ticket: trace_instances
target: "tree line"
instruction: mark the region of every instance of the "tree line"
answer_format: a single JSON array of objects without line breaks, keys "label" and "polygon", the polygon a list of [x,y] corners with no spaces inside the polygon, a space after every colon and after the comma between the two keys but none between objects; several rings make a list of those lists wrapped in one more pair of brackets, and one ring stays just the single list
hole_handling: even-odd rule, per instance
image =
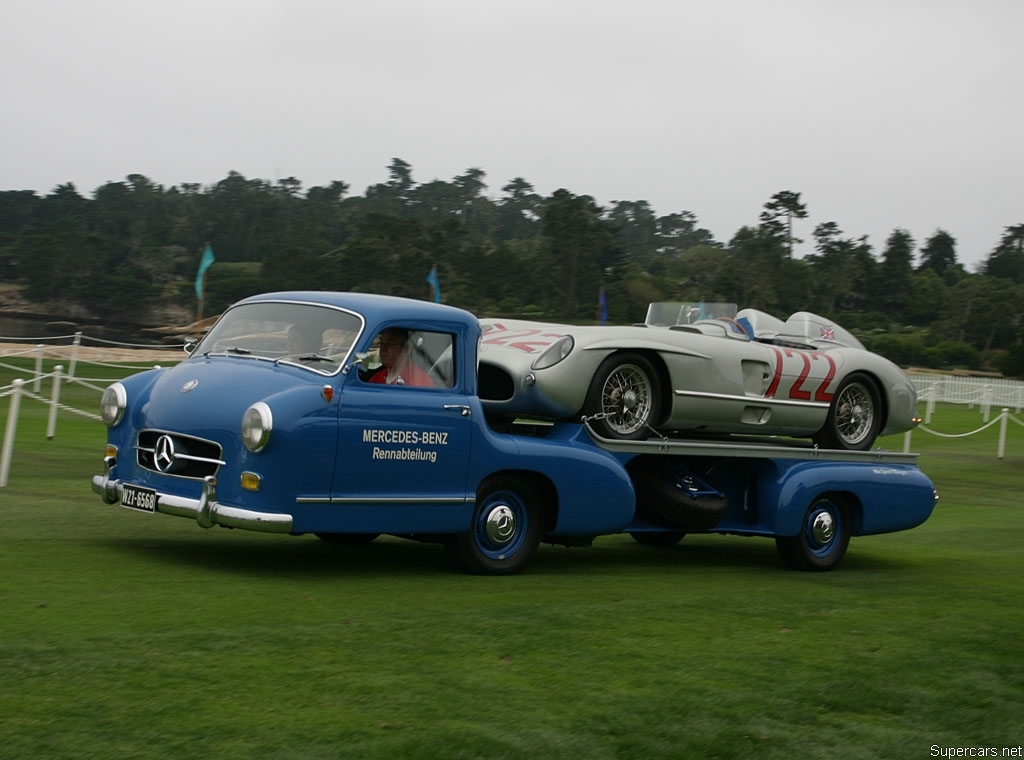
[{"label": "tree line", "polygon": [[863,237],[844,232],[835,220],[818,224],[813,231],[813,253],[795,259],[793,222],[809,215],[799,192],[780,191],[766,201],[758,219],[736,231],[728,242],[717,241],[690,210],[658,216],[646,201],[614,201],[602,207],[590,196],[561,189],[544,198],[522,177],[506,183],[497,197],[488,196],[485,171],[473,167],[449,181],[415,182],[410,164],[396,157],[388,167],[388,179],[355,196],[343,180],[305,189],[294,176],[272,182],[232,173],[212,186],[187,183],[166,188],[137,173],[103,185],[86,198],[69,182],[42,196],[28,190],[0,192],[0,280],[21,285],[26,298],[125,323],[146,324],[155,304],[173,302],[194,309],[196,267],[207,242],[215,250],[216,264],[206,273],[205,314],[217,313],[236,299],[258,292],[286,289],[354,290],[428,298],[427,273],[435,267],[445,301],[483,315],[523,316],[580,323],[597,319],[598,293],[603,290],[610,323],[642,322],[648,302],[660,300],[731,301],[783,317],[801,309],[825,314],[859,335],[869,347],[904,365],[994,367],[1013,375],[1024,375],[1024,224],[1009,225],[977,272],[968,272],[957,259],[955,237],[941,228],[919,245],[906,230],[894,229],[878,253]]}]

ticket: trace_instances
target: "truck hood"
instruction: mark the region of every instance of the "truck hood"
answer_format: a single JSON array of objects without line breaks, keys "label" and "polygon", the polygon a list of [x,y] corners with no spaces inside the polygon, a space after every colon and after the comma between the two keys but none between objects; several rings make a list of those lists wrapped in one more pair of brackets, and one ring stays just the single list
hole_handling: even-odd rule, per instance
[{"label": "truck hood", "polygon": [[139,427],[193,432],[218,430],[236,432],[245,410],[253,403],[298,387],[320,388],[326,377],[296,367],[250,358],[216,356],[191,359],[158,374],[141,398]]}]

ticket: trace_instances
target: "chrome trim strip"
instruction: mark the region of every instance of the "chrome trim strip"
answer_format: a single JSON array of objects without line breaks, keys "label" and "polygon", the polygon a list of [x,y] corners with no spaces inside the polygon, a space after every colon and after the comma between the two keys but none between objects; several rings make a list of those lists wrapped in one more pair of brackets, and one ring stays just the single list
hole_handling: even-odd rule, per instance
[{"label": "chrome trim strip", "polygon": [[[179,453],[175,452],[175,459],[179,459],[198,462],[202,462],[222,466],[226,464],[225,460],[202,457]],[[156,454],[156,449],[152,448],[135,445],[134,450],[152,454]],[[157,472],[162,475],[172,475],[175,473],[168,473],[157,470],[148,470],[152,472]]]},{"label": "chrome trim strip", "polygon": [[379,497],[334,497],[330,499],[330,504],[357,504],[413,506],[418,505],[436,505],[465,504],[475,502],[475,496],[464,496],[441,497],[397,497],[393,498]]},{"label": "chrome trim strip", "polygon": [[818,402],[782,399],[753,396],[744,396],[680,390],[674,390],[675,395],[698,399],[704,399],[756,405],[777,406],[793,406],[817,409],[826,409],[831,405],[827,402]]}]

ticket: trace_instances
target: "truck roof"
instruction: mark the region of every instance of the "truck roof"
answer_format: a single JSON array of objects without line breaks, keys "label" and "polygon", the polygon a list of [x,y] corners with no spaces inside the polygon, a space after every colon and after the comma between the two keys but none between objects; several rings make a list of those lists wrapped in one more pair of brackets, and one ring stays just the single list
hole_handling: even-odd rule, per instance
[{"label": "truck roof", "polygon": [[367,293],[327,291],[280,291],[260,294],[243,299],[238,303],[285,300],[323,304],[351,309],[367,316],[382,317],[385,313],[389,319],[413,321],[424,319],[441,319],[474,324],[478,324],[477,318],[469,312],[455,307],[411,298]]}]

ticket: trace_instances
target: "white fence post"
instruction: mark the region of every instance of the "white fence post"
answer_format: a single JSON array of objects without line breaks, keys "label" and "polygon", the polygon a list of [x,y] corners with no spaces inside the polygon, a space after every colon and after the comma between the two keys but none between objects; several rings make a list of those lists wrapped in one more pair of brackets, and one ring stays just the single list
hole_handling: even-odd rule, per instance
[{"label": "white fence post", "polygon": [[33,384],[33,392],[37,394],[40,392],[43,360],[44,354],[44,344],[37,344],[36,349],[35,377]]},{"label": "white fence post", "polygon": [[74,381],[78,355],[82,335],[81,331],[77,331],[74,336],[68,375],[67,382],[72,382]]},{"label": "white fence post", "polygon": [[48,440],[53,440],[55,433],[56,419],[59,402],[62,365],[58,365],[54,368],[53,379],[53,385],[46,436]]},{"label": "white fence post", "polygon": [[928,390],[928,395],[926,407],[926,423],[930,425],[935,408],[936,394],[935,389],[937,385],[933,384]]},{"label": "white fence post", "polygon": [[990,416],[991,401],[992,395],[992,387],[987,385],[983,387],[982,396],[982,403],[983,421],[988,423]]},{"label": "white fence post", "polygon": [[903,453],[909,453],[911,450],[911,431],[909,430],[905,432],[904,439]]},{"label": "white fence post", "polygon": [[1009,414],[1009,408],[1003,408],[1001,413],[1000,430],[997,454],[997,458],[1001,460],[1004,458],[1005,450],[1007,425]]},{"label": "white fence post", "polygon": [[12,390],[8,416],[2,448],[0,452],[0,488],[7,485],[20,404],[20,399],[24,383],[23,379],[15,379],[12,384]]}]

